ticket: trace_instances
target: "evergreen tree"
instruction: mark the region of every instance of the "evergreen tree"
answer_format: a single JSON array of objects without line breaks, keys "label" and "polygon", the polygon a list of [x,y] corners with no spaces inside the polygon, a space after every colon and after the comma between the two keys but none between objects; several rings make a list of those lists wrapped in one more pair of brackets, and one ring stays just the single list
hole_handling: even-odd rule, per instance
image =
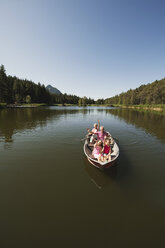
[{"label": "evergreen tree", "polygon": [[1,65],[0,68],[0,102],[7,102],[8,100],[8,94],[7,96],[8,91],[7,78],[5,69],[4,65]]},{"label": "evergreen tree", "polygon": [[[0,102],[7,103],[14,103],[19,104],[29,102],[36,103],[57,104],[62,103],[63,105],[66,104],[78,104],[78,102],[80,98],[79,97],[74,95],[62,94],[58,95],[49,93],[45,87],[45,86],[40,84],[40,83],[36,84],[33,82],[29,80],[25,79],[20,79],[17,77],[7,76],[6,73],[5,69],[3,65],[1,65],[0,68]],[[84,97],[82,101],[83,105],[95,103],[95,101],[94,100],[90,98]],[[28,100],[27,98],[28,95]]]}]

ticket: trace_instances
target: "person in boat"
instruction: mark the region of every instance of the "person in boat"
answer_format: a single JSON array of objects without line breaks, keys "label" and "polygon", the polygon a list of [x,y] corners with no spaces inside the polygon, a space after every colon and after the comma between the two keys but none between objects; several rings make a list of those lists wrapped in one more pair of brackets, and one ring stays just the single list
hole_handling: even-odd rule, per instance
[{"label": "person in boat", "polygon": [[102,149],[102,142],[103,141],[99,140],[95,143],[94,148],[92,154],[94,157],[94,158],[98,159],[99,162],[103,162]]},{"label": "person in boat", "polygon": [[93,128],[91,131],[89,128],[87,128],[88,134],[94,134],[98,131],[99,131],[100,126],[100,122],[98,119],[98,124],[96,123],[94,123]]},{"label": "person in boat", "polygon": [[104,136],[103,147],[105,146],[107,139],[109,139],[111,147],[112,146],[114,145],[114,140],[112,136],[110,135],[108,136]]},{"label": "person in boat", "polygon": [[106,138],[104,142],[104,146],[102,150],[103,154],[103,161],[107,161],[105,160],[110,161],[111,161],[111,148],[110,143],[111,145],[111,140],[107,138]]},{"label": "person in boat", "polygon": [[104,126],[101,126],[100,129],[101,130],[94,133],[97,135],[98,140],[100,140],[104,142],[104,141],[106,138],[110,138],[109,132],[108,134],[104,129]]},{"label": "person in boat", "polygon": [[100,126],[100,122],[98,119],[98,124],[96,123],[95,122],[92,130],[91,130],[88,128],[87,127],[88,135],[91,135],[90,142],[91,143],[93,143],[93,141],[96,141],[97,137],[97,135],[95,135],[97,131],[98,133]]}]

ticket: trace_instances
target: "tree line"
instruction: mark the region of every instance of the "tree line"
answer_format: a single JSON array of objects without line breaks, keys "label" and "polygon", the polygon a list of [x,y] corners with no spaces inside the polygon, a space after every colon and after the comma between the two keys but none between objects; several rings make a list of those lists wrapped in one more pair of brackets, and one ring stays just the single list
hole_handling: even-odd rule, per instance
[{"label": "tree line", "polygon": [[165,104],[165,78],[161,79],[163,80],[157,80],[152,83],[150,83],[146,85],[142,85],[139,87],[133,90],[131,89],[126,92],[104,100],[104,104],[117,104],[130,105],[149,104],[147,105],[156,104]]},{"label": "tree line", "polygon": [[80,97],[75,95],[61,94],[53,94],[48,91],[45,86],[40,84],[41,83],[36,84],[30,80],[24,79],[20,79],[15,76],[6,75],[6,73],[4,65],[0,65],[0,103],[14,104],[35,103],[43,103],[51,105],[52,104],[77,104],[81,106],[84,106],[92,104],[96,104],[100,105],[105,104],[111,105],[115,104],[122,105],[130,105],[149,104],[147,105],[156,104],[165,104],[165,77],[161,80],[157,80],[154,82],[146,85],[142,85],[134,90],[131,89],[124,93],[122,93],[113,97],[105,99],[99,99],[96,101],[93,99],[85,97]]},{"label": "tree line", "polygon": [[4,65],[0,65],[0,103],[14,104],[35,103],[57,104],[73,104],[86,105],[95,103],[94,99],[89,98],[85,97],[81,98],[75,95],[61,94],[53,94],[48,91],[45,87],[46,86],[39,84],[41,83],[36,84],[33,82],[29,80],[25,79],[19,79],[18,77],[14,76],[6,75],[6,73]]}]

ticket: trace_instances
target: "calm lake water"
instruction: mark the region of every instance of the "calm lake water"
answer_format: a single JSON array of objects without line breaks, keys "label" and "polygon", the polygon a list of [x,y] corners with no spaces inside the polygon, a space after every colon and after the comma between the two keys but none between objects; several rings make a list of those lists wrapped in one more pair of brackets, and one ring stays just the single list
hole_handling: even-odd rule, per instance
[{"label": "calm lake water", "polygon": [[[165,237],[164,233],[165,227],[165,116],[148,112],[142,112],[124,109],[90,108],[49,107],[47,108],[23,109],[6,109],[0,110],[0,221],[1,228],[0,243],[1,248],[19,247],[23,248],[54,247],[138,247],[165,247]],[[119,139],[120,155],[116,166],[105,172],[100,171],[88,162],[83,152],[83,143],[79,141],[85,136],[87,127],[91,127],[98,119],[113,136]]]}]

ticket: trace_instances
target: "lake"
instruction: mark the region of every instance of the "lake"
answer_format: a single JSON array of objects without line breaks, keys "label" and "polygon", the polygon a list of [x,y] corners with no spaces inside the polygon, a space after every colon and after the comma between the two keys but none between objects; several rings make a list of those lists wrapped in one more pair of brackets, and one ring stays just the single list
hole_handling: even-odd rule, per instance
[{"label": "lake", "polygon": [[[164,233],[165,227],[165,115],[128,109],[119,109],[95,107],[80,108],[76,107],[44,107],[46,108],[10,109],[0,109],[0,194],[1,198],[0,209],[0,223],[1,227],[0,248],[16,247],[18,248],[49,247],[134,247],[165,247]],[[83,152],[83,142],[79,141],[85,136],[87,127],[91,128],[98,119],[113,136],[119,140],[120,155],[116,165],[105,172],[93,167],[87,160]]]}]

